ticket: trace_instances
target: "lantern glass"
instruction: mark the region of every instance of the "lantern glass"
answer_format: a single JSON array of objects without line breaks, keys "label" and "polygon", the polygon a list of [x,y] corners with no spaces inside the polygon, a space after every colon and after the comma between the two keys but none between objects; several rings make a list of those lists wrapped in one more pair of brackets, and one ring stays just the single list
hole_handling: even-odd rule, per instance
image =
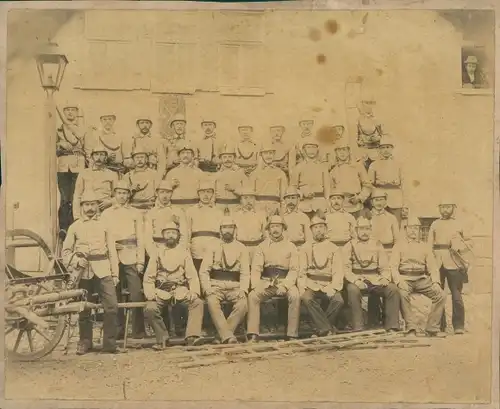
[{"label": "lantern glass", "polygon": [[47,90],[59,90],[67,63],[69,63],[65,55],[54,53],[46,53],[37,55],[37,67],[39,74],[42,87]]}]

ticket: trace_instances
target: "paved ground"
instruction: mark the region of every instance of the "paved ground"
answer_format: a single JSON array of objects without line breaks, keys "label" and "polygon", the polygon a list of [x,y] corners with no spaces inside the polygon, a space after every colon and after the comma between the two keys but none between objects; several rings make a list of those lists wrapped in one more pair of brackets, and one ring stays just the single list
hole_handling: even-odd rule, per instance
[{"label": "paved ground", "polygon": [[303,401],[423,402],[486,402],[490,398],[490,315],[491,303],[489,295],[466,296],[468,316],[468,332],[462,336],[449,336],[445,339],[433,341],[432,347],[411,349],[328,352],[260,362],[235,363],[203,368],[179,369],[165,361],[166,356],[148,349],[132,350],[127,354],[116,357],[92,354],[82,357],[72,355],[64,356],[58,350],[48,359],[33,363],[11,363],[7,365],[6,396],[10,399],[82,399],[114,400],[118,399],[139,400],[237,400]]}]

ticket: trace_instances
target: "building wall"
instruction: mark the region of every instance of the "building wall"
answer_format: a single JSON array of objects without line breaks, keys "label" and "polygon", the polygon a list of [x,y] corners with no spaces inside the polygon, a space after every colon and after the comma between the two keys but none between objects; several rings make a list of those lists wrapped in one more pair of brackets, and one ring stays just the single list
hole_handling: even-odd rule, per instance
[{"label": "building wall", "polygon": [[[216,119],[219,136],[235,137],[238,124],[252,124],[259,138],[267,136],[267,127],[274,123],[286,125],[288,139],[298,135],[297,121],[303,117],[315,117],[318,126],[341,124],[352,130],[353,105],[360,95],[374,96],[377,101],[375,112],[399,142],[395,154],[405,163],[408,205],[415,215],[436,215],[436,202],[442,194],[451,194],[459,205],[459,214],[468,224],[473,234],[491,237],[492,224],[493,126],[493,94],[467,95],[457,93],[461,85],[460,59],[463,37],[451,24],[430,11],[316,12],[277,12],[240,14],[232,18],[226,13],[204,12],[114,11],[112,16],[103,10],[78,14],[61,29],[55,39],[70,60],[58,99],[60,103],[68,99],[76,101],[82,108],[86,125],[97,124],[99,115],[111,111],[118,115],[117,128],[125,137],[133,134],[135,118],[143,112],[151,115],[158,131],[159,101],[164,93],[183,93],[185,100],[189,132],[199,136],[199,121],[203,118]],[[24,64],[14,60],[8,64],[16,73],[7,88],[7,177],[14,175],[11,182],[6,181],[7,227],[26,227],[43,232],[50,222],[39,217],[37,203],[47,200],[48,192],[42,177],[48,147],[43,137],[43,96],[34,62]],[[12,210],[15,203],[20,203],[16,212]]]}]

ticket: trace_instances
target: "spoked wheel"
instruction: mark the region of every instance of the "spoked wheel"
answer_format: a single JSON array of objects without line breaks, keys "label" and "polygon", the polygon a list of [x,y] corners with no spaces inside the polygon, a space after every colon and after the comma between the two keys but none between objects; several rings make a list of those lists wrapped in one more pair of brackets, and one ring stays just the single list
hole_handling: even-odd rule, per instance
[{"label": "spoked wheel", "polygon": [[[6,233],[7,251],[5,298],[5,350],[8,359],[19,361],[30,361],[39,359],[51,353],[60,342],[66,327],[66,319],[65,315],[51,316],[47,305],[34,305],[24,302],[34,296],[41,296],[63,290],[65,286],[63,271],[46,244],[40,236],[28,230],[13,230]],[[14,249],[29,248],[40,248],[40,253],[46,257],[48,261],[47,269],[37,276],[21,270],[15,267]],[[53,302],[51,306],[58,306],[66,302]]]}]

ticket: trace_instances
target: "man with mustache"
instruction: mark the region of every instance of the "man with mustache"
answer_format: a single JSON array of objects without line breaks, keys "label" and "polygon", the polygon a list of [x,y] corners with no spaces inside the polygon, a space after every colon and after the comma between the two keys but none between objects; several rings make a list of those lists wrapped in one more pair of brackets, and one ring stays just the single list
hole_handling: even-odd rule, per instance
[{"label": "man with mustache", "polygon": [[[89,189],[84,194],[78,198],[81,212],[80,218],[73,223],[69,228],[62,247],[62,260],[68,271],[72,272],[72,280],[77,280],[77,283],[71,282],[86,290],[88,294],[93,294],[97,290],[104,310],[103,325],[103,353],[115,353],[126,352],[116,346],[118,304],[116,294],[116,287],[119,281],[119,262],[115,244],[106,224],[100,219],[99,204],[99,196]],[[87,309],[79,313],[79,330],[80,340],[77,347],[77,354],[82,355],[93,349],[93,335],[91,311]]]},{"label": "man with mustache", "polygon": [[[166,174],[172,169],[178,166],[182,161],[180,157],[179,158],[180,151],[188,142],[186,136],[186,128],[187,122],[184,115],[180,113],[176,113],[172,118],[170,122],[170,128],[172,129],[173,133],[169,136],[166,139],[164,148],[166,153]],[[198,156],[197,158],[198,150],[193,150],[193,162],[194,166],[198,167]]]},{"label": "man with mustache", "polygon": [[93,128],[94,131],[88,141],[87,145],[90,149],[95,144],[100,144],[107,150],[107,159],[106,166],[111,170],[122,173],[125,171],[123,163],[123,145],[121,136],[116,133],[114,129],[114,125],[116,121],[116,115],[109,113],[100,116],[100,120],[101,124],[100,129]]},{"label": "man with mustache", "polygon": [[215,173],[216,197],[215,201],[217,206],[222,209],[228,208],[230,211],[238,207],[239,201],[238,191],[243,185],[247,178],[243,170],[236,165],[235,164],[236,152],[234,147],[226,143],[219,147],[218,155],[219,157],[220,166],[219,170]]},{"label": "man with mustache", "polygon": [[387,193],[380,189],[374,189],[370,198],[372,205],[371,213],[372,217],[371,221],[373,232],[373,238],[379,241],[390,256],[391,250],[401,237],[397,218],[386,210],[387,202]]},{"label": "man with mustache", "polygon": [[344,193],[338,190],[330,191],[329,200],[330,204],[328,213],[326,214],[327,232],[328,240],[337,246],[342,247],[352,239],[356,237],[355,229],[356,225],[356,221],[352,214],[347,212],[343,209],[344,197]]},{"label": "man with mustache", "polygon": [[164,238],[162,232],[163,226],[167,223],[173,220],[178,224],[180,237],[179,238],[179,246],[187,248],[187,241],[188,233],[186,216],[183,210],[173,207],[171,203],[171,199],[173,192],[173,188],[170,182],[163,180],[156,186],[156,199],[154,207],[146,213],[145,220],[145,235],[146,247],[148,254],[153,254],[156,247],[164,244]]},{"label": "man with mustache", "polygon": [[356,232],[358,236],[342,248],[343,269],[346,281],[345,290],[347,297],[347,303],[351,312],[351,324],[354,331],[362,330],[364,326],[361,299],[364,294],[382,296],[385,300],[385,308],[384,312],[385,318],[384,327],[388,332],[399,331],[399,319],[400,297],[398,289],[395,284],[391,282],[392,278],[386,252],[380,243],[372,238],[372,226],[370,220],[361,217],[357,221]]},{"label": "man with mustache", "polygon": [[445,292],[441,289],[439,270],[431,250],[426,243],[420,241],[420,231],[421,225],[418,218],[410,219],[405,227],[406,237],[399,242],[392,252],[390,263],[393,280],[400,290],[402,313],[406,323],[407,335],[416,335],[417,329],[411,302],[411,294],[415,293],[424,295],[430,299],[432,303],[426,326],[426,334],[432,337],[439,336],[440,322],[444,311],[446,300]]},{"label": "man with mustache", "polygon": [[292,339],[298,338],[298,332],[300,309],[300,299],[297,287],[297,280],[299,272],[299,253],[295,245],[285,238],[284,233],[286,229],[286,224],[281,216],[276,215],[269,218],[268,226],[269,236],[263,243],[258,246],[253,258],[251,272],[251,291],[249,295],[249,308],[247,330],[249,342],[257,342],[260,331],[260,303],[274,296],[286,296],[288,300],[288,315],[287,338]]},{"label": "man with mustache", "polygon": [[[217,242],[211,244],[204,253],[203,260],[199,274],[202,288],[206,298],[209,311],[222,343],[233,344],[238,342],[233,332],[244,319],[248,309],[247,300],[247,294],[249,289],[250,273],[250,266],[248,252],[244,245],[235,239],[236,223],[230,216],[224,216],[220,221],[220,233],[221,239]],[[221,308],[221,301],[233,302],[233,308],[227,320]]]},{"label": "man with mustache", "polygon": [[[142,214],[129,204],[129,200],[131,193],[131,189],[127,180],[120,180],[114,187],[114,192],[115,204],[103,212],[101,219],[106,226],[112,237],[115,244],[118,255],[121,281],[125,282],[130,295],[130,302],[139,302],[143,301],[140,276],[144,273],[145,259],[145,247],[143,217]],[[144,338],[145,334],[144,319],[143,311],[135,308],[132,312],[132,338]],[[118,319],[119,317],[119,338],[124,332],[124,316],[121,310]],[[121,292],[118,292],[118,297],[121,298]]]},{"label": "man with mustache", "polygon": [[[316,335],[321,337],[335,334],[337,330],[335,325],[337,316],[343,307],[344,303],[341,293],[343,287],[344,277],[341,250],[327,239],[327,224],[324,218],[315,215],[311,220],[310,227],[314,239],[304,245],[300,254],[300,269],[298,286],[302,301],[310,314],[316,328]],[[326,302],[327,303],[326,312],[321,306]]]},{"label": "man with mustache", "polygon": [[357,219],[361,214],[364,207],[364,203],[370,195],[372,186],[365,168],[360,162],[352,161],[351,150],[348,142],[345,138],[338,141],[335,146],[336,163],[330,173],[331,182],[334,189],[344,192],[344,210],[352,214]]},{"label": "man with mustache", "polygon": [[149,116],[143,115],[136,120],[137,133],[129,139],[123,141],[124,165],[129,169],[133,169],[135,165],[132,155],[135,150],[138,143],[142,145],[142,149],[146,149],[147,159],[147,166],[153,169],[157,169],[162,174],[164,173],[167,165],[166,150],[162,138],[153,135],[151,130],[153,123]]},{"label": "man with mustache", "polygon": [[286,130],[285,126],[281,125],[274,125],[269,128],[271,135],[271,142],[276,152],[275,157],[273,162],[275,166],[279,168],[284,171],[288,178],[290,178],[290,175],[295,166],[296,162],[296,154],[295,149],[292,145],[288,144],[283,141],[283,136]]},{"label": "man with mustache", "polygon": [[[188,230],[188,235],[187,242],[190,247],[195,267],[199,273],[202,262],[203,255],[207,249],[219,242],[220,234],[220,221],[224,214],[224,212],[215,206],[213,201],[214,191],[214,186],[211,181],[201,180],[197,188],[199,200],[198,204],[194,205],[186,211],[186,215]],[[200,169],[196,168],[200,173]]]},{"label": "man with mustache", "polygon": [[235,163],[242,169],[248,177],[256,168],[258,164],[258,148],[256,144],[253,140],[253,127],[248,125],[243,125],[238,127],[238,131],[241,139],[237,142],[236,151],[236,159]]},{"label": "man with mustache", "polygon": [[99,201],[98,208],[100,212],[112,206],[113,202],[112,195],[114,185],[118,182],[118,174],[106,168],[105,164],[107,159],[107,152],[103,146],[95,146],[91,152],[91,168],[84,169],[79,174],[76,183],[73,201],[73,217],[76,221],[81,216],[80,199],[85,192],[91,191],[97,196]]},{"label": "man with mustache", "polygon": [[307,139],[303,139],[301,147],[304,155],[302,160],[296,167],[291,176],[291,184],[297,187],[302,192],[302,200],[299,205],[299,209],[311,217],[317,211],[327,212],[327,201],[329,194],[330,182],[327,164],[321,161],[319,157],[319,143],[312,138]]},{"label": "man with mustache", "polygon": [[200,297],[200,283],[189,250],[179,245],[180,232],[179,227],[175,222],[167,222],[162,229],[163,242],[152,255],[144,277],[144,292],[147,302],[145,312],[148,321],[154,330],[157,344],[152,347],[156,350],[163,350],[169,343],[169,334],[162,317],[162,311],[169,303],[179,302],[188,307],[188,318],[186,332],[186,342],[189,347],[202,344],[201,334],[204,304]]},{"label": "man with mustache", "polygon": [[145,212],[153,207],[155,198],[155,186],[159,181],[160,177],[159,172],[148,166],[148,150],[146,145],[142,142],[137,142],[132,154],[132,158],[134,162],[134,168],[128,172],[125,178],[130,184],[132,191],[132,195],[130,199],[130,205],[135,208]]},{"label": "man with mustache", "polygon": [[402,167],[400,163],[394,159],[393,155],[394,143],[389,135],[383,135],[379,147],[379,158],[369,165],[368,176],[374,187],[386,193],[387,197],[387,210],[396,217],[400,228],[403,215],[403,176]]},{"label": "man with mustache", "polygon": [[312,235],[311,230],[309,227],[310,219],[305,213],[299,210],[300,196],[300,192],[293,186],[289,186],[284,195],[284,208],[283,218],[288,227],[286,233],[288,239],[299,248],[307,242],[312,241]]},{"label": "man with mustache", "polygon": [[204,178],[205,178],[204,173],[194,164],[194,149],[192,145],[186,142],[185,142],[179,147],[178,152],[179,164],[171,170],[170,170],[165,178],[167,180],[172,184],[174,191],[171,200],[173,206],[186,211],[192,206],[197,204],[199,200],[197,189],[197,182]]},{"label": "man with mustache", "polygon": [[[460,248],[467,247],[465,240],[464,227],[455,217],[456,208],[457,206],[453,199],[445,198],[440,201],[438,206],[441,217],[432,223],[429,232],[428,239],[428,243],[432,248],[440,273],[441,288],[444,288],[446,281],[450,290],[452,299],[452,323],[455,334],[460,335],[464,333],[465,319],[465,310],[462,295],[463,284],[468,282],[467,269],[455,256]],[[441,330],[446,331],[446,316],[444,313],[441,323]]]},{"label": "man with mustache", "polygon": [[260,156],[262,160],[262,165],[257,168],[251,175],[250,180],[254,184],[257,194],[257,209],[264,211],[269,215],[281,210],[281,204],[288,182],[285,173],[274,165],[275,149],[271,143],[265,141],[260,148]]},{"label": "man with mustache", "polygon": [[85,132],[78,123],[79,107],[75,104],[67,104],[63,108],[63,112],[61,116],[62,124],[56,131],[57,178],[60,197],[60,203],[58,215],[59,224],[61,229],[66,231],[74,220],[72,209],[75,205],[72,201],[76,187],[76,183],[79,173],[83,171],[86,166],[85,149],[87,149],[86,137]]},{"label": "man with mustache", "polygon": [[252,261],[253,255],[258,245],[263,242],[266,236],[266,229],[267,217],[265,212],[255,209],[256,197],[255,190],[251,183],[246,183],[237,193],[240,198],[240,206],[233,214],[233,218],[237,224],[238,228],[236,233],[236,237],[238,241],[246,246],[249,252],[250,262]]},{"label": "man with mustache", "polygon": [[216,133],[216,122],[212,120],[201,120],[201,127],[203,131],[203,138],[198,143],[197,155],[199,159],[199,166],[202,171],[212,173],[217,172],[219,163],[217,152],[218,150],[218,144]]}]

